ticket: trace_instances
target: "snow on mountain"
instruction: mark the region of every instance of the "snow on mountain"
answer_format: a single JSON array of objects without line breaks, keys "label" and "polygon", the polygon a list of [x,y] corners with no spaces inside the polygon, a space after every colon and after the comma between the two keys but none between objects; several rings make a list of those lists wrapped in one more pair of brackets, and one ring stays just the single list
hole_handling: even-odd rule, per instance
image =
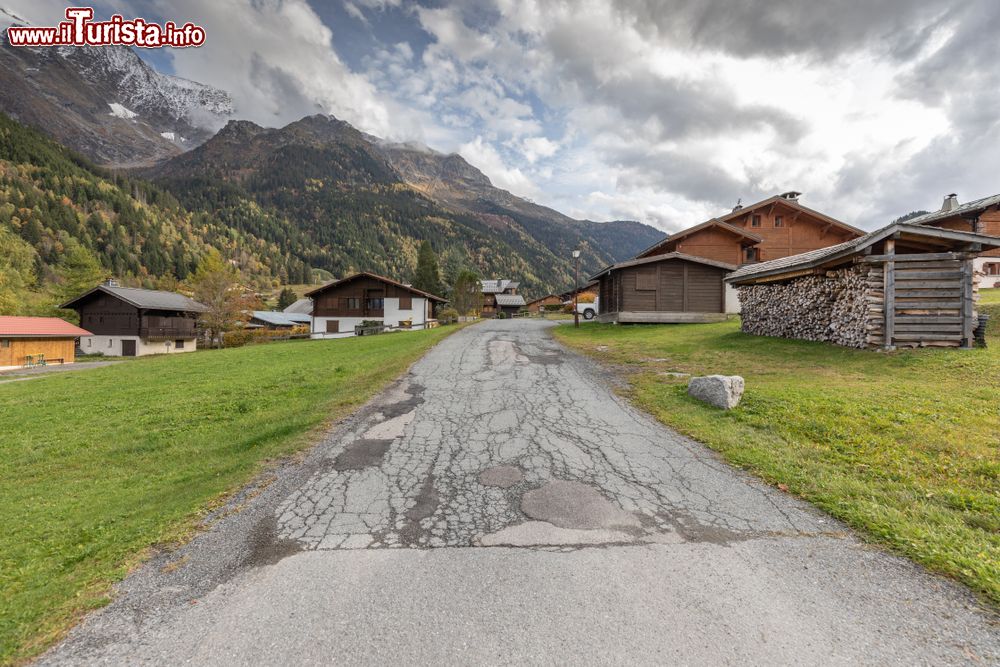
[{"label": "snow on mountain", "polygon": [[[228,93],[216,88],[159,72],[141,58],[135,50],[125,46],[32,48],[6,48],[6,30],[0,32],[0,110],[21,122],[41,129],[58,141],[80,152],[99,164],[120,167],[149,165],[201,144],[223,126],[233,113],[233,103]],[[29,24],[12,12],[0,8],[0,25]]]},{"label": "snow on mountain", "polygon": [[132,119],[137,118],[138,114],[118,103],[110,103],[108,105],[111,109],[110,115],[125,119]]}]

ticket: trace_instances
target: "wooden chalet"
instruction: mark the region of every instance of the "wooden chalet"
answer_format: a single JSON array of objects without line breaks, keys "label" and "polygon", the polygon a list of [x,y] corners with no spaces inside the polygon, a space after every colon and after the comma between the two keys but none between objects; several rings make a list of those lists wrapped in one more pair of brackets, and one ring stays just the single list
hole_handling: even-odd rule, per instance
[{"label": "wooden chalet", "polygon": [[121,287],[112,280],[60,306],[79,312],[81,325],[93,333],[83,347],[84,352],[114,356],[140,356],[152,354],[190,352],[196,349],[198,316],[207,310],[205,306],[184,295],[171,292]]},{"label": "wooden chalet", "polygon": [[[1000,237],[1000,194],[987,197],[960,204],[956,194],[950,194],[945,197],[941,208],[937,211],[907,220],[908,224],[916,224],[984,234]],[[974,260],[974,269],[983,275],[981,287],[1000,287],[1000,250],[987,250]]]},{"label": "wooden chalet", "polygon": [[777,195],[748,206],[738,206],[729,213],[678,232],[655,244],[637,255],[637,259],[676,252],[736,265],[772,260],[838,244],[865,235],[863,231],[803,205],[798,200],[801,193],[792,191]]},{"label": "wooden chalet", "polygon": [[311,291],[305,295],[312,299],[311,332],[313,338],[341,338],[357,335],[373,328],[385,328],[420,329],[435,326],[437,322],[433,317],[435,304],[445,303],[445,299],[382,276],[367,272],[361,272],[330,283]]},{"label": "wooden chalet", "polygon": [[975,307],[978,277],[972,266],[979,253],[1000,248],[1000,237],[909,223],[898,223],[832,247],[742,267],[727,277],[727,281],[738,287],[742,310],[742,327],[746,333],[826,341],[854,347],[951,346],[971,347],[979,324]]},{"label": "wooden chalet", "polygon": [[[519,282],[505,279],[492,279],[490,280],[481,280],[482,304],[480,310],[480,315],[485,318],[492,318],[503,312],[509,314],[517,313],[526,304],[522,296],[518,296]],[[505,298],[516,296],[519,298]]]},{"label": "wooden chalet", "polygon": [[45,317],[0,316],[0,370],[29,366],[41,363],[74,363],[77,340],[91,336],[90,332],[58,318]]},{"label": "wooden chalet", "polygon": [[547,295],[531,301],[527,302],[526,307],[529,312],[538,313],[548,309],[546,307],[557,306],[562,306],[564,301],[559,295],[551,294]]},{"label": "wooden chalet", "polygon": [[711,322],[724,320],[726,316],[724,275],[736,269],[736,265],[677,252],[673,252],[628,261],[609,266],[590,279],[598,281],[598,321],[620,323],[660,323]]}]

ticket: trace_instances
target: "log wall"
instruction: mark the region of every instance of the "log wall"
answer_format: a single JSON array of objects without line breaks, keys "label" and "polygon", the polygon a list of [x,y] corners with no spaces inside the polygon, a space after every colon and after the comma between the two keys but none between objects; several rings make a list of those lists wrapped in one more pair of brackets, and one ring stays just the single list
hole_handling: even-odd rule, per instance
[{"label": "log wall", "polygon": [[976,319],[975,306],[978,278],[971,270],[971,259],[954,255],[923,259],[913,255],[899,255],[890,260],[864,261],[856,265],[815,275],[800,276],[781,283],[745,285],[739,287],[743,332],[751,334],[821,341],[855,348],[878,347],[968,347],[972,345],[972,332]]}]

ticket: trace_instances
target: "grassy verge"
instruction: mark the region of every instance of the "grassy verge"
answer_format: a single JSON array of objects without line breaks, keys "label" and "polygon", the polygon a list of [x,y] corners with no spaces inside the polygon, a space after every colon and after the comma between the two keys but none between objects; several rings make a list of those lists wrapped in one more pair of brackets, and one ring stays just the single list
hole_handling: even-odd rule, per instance
[{"label": "grassy verge", "polygon": [[0,544],[0,663],[22,660],[40,651],[58,637],[83,611],[106,604],[110,584],[124,576],[150,545],[183,537],[197,513],[250,479],[266,460],[286,455],[309,443],[315,428],[346,414],[371,397],[456,327],[344,340],[279,343],[192,354],[148,358],[77,373],[54,374],[32,381],[0,385],[0,504],[5,519]]},{"label": "grassy verge", "polygon": [[[969,351],[927,350],[888,354],[844,349],[825,344],[743,335],[736,321],[706,325],[620,326],[591,324],[575,329],[566,325],[555,329],[555,336],[576,349],[613,363],[629,367],[632,399],[660,420],[716,449],[728,460],[808,500],[860,530],[862,534],[941,573],[956,577],[1000,606],[1000,329],[1000,290],[984,293],[981,308],[992,313],[990,348]],[[748,385],[742,404],[730,413],[714,409],[686,396],[686,382],[661,374],[668,371],[743,375]]]}]

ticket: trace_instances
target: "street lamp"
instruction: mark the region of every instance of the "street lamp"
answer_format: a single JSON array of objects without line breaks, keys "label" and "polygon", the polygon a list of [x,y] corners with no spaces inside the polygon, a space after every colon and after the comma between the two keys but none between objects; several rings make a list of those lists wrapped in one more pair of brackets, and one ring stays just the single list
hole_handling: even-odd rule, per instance
[{"label": "street lamp", "polygon": [[574,259],[575,266],[574,283],[574,302],[573,306],[574,312],[574,326],[578,328],[579,324],[578,297],[579,295],[579,259],[581,252],[578,248],[572,251],[572,256]]}]

